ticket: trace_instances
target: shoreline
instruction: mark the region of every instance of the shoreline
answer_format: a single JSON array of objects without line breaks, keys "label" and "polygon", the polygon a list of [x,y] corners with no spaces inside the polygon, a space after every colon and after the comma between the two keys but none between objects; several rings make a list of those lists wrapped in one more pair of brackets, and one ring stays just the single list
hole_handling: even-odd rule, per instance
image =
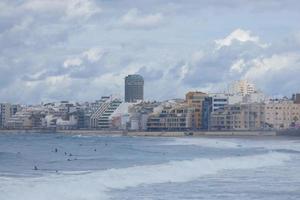
[{"label": "shoreline", "polygon": [[283,136],[282,134],[278,134],[278,132],[274,131],[173,131],[157,131],[153,132],[143,131],[119,131],[105,130],[107,131],[101,130],[0,130],[0,134],[23,134],[30,133],[35,134],[33,133],[48,134],[55,134],[78,135],[102,135],[125,136],[129,136],[152,137],[189,137],[212,136],[237,136],[241,137],[246,136]]}]

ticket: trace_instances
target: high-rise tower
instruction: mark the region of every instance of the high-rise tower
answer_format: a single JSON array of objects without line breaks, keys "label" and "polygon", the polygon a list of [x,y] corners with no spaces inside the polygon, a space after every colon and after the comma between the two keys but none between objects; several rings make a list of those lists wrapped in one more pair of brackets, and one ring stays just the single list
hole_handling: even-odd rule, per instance
[{"label": "high-rise tower", "polygon": [[139,100],[143,100],[144,96],[144,80],[142,76],[137,74],[132,74],[134,75],[129,75],[125,77],[125,102],[135,102]]}]

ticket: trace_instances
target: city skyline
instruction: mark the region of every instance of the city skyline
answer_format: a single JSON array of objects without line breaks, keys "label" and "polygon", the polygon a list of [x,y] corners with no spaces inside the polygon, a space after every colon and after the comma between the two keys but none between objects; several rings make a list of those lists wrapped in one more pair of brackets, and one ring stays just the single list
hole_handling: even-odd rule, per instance
[{"label": "city skyline", "polygon": [[0,200],[134,200],[149,199],[172,200],[204,199],[209,200],[255,199],[266,200],[295,200],[300,198],[300,77],[300,0],[0,0]]},{"label": "city skyline", "polygon": [[[300,80],[297,75],[300,70],[300,31],[298,24],[300,18],[298,1],[262,1],[258,2],[240,1],[192,1],[186,2],[177,0],[168,2],[154,0],[141,2],[130,0],[121,1],[71,0],[64,1],[36,0],[18,1],[1,1],[0,6],[0,41],[1,45],[0,68],[0,102],[34,103],[65,100],[84,101],[98,99],[103,95],[118,93],[123,95],[124,77],[129,74],[141,74],[145,80],[145,100],[162,100],[182,97],[187,91],[221,92],[227,90],[226,85],[235,80],[248,79],[269,95],[279,95],[288,96],[299,91]],[[214,15],[219,12],[223,15]]]}]

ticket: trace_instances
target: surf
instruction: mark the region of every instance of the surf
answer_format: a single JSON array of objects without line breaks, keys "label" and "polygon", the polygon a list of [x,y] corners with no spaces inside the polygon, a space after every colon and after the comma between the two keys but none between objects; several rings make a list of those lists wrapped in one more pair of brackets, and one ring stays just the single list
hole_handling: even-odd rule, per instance
[{"label": "surf", "polygon": [[264,154],[248,156],[227,157],[218,159],[198,158],[191,160],[174,161],[153,165],[144,165],[118,169],[111,169],[100,171],[95,171],[84,174],[71,174],[49,175],[37,178],[0,178],[0,200],[48,200],[52,199],[63,200],[89,200],[110,199],[109,193],[116,189],[120,190],[132,187],[137,187],[141,185],[146,185],[166,183],[179,183],[197,180],[204,176],[217,174],[225,170],[250,170],[258,168],[262,168],[282,165],[291,159],[291,155],[289,154],[274,152],[270,152]]}]

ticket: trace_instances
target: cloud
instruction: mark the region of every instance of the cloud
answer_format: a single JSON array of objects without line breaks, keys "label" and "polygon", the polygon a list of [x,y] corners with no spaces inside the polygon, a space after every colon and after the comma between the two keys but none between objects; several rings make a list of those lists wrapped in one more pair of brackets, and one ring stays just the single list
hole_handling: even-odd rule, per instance
[{"label": "cloud", "polygon": [[[163,100],[168,98],[183,97],[188,90],[223,91],[224,86],[234,80],[245,78],[250,79],[266,92],[288,94],[299,89],[299,64],[298,57],[300,44],[299,29],[299,1],[288,0],[283,3],[264,1],[233,1],[197,0],[192,0],[187,3],[177,0],[167,3],[163,1],[134,1],[130,0],[114,1],[86,0],[1,0],[0,8],[0,101],[7,101],[27,103],[37,103],[43,100],[93,100],[112,93],[123,93],[124,76],[131,73],[141,73],[145,79],[145,99]],[[249,27],[244,29],[238,27]]]},{"label": "cloud", "polygon": [[215,40],[216,46],[217,44],[217,49],[219,49],[223,47],[230,46],[235,42],[245,43],[246,42],[251,42],[263,48],[266,48],[268,45],[260,42],[260,38],[251,34],[251,31],[247,30],[240,29],[236,29],[226,37],[222,39]]},{"label": "cloud", "polygon": [[278,54],[274,54],[270,56],[266,57],[264,56],[253,59],[247,62],[247,68],[241,78],[247,79],[253,82],[258,85],[261,89],[269,94],[278,95],[285,95],[290,96],[292,93],[299,92],[299,84],[300,84],[298,76],[300,69],[300,52],[288,52],[286,53]]},{"label": "cloud", "polygon": [[64,17],[67,19],[81,18],[87,19],[93,15],[97,13],[101,12],[101,10],[96,4],[93,0],[63,0],[65,1],[57,0],[28,0],[20,7],[31,11],[42,13],[46,12],[47,13],[64,13]]},{"label": "cloud", "polygon": [[100,48],[92,48],[88,50],[84,52],[83,52],[82,56],[87,58],[87,60],[93,63],[99,61],[101,59],[105,52]]},{"label": "cloud", "polygon": [[205,55],[203,51],[197,51],[193,53],[191,57],[191,61],[193,64],[197,63],[201,61],[201,59],[203,59]]},{"label": "cloud", "polygon": [[93,47],[85,51],[78,55],[72,56],[71,57],[66,59],[63,63],[63,67],[65,68],[76,67],[80,66],[84,64],[89,65],[92,63],[96,63],[97,62],[102,58],[105,53],[102,49],[97,47]]},{"label": "cloud", "polygon": [[101,10],[93,1],[83,0],[72,0],[67,6],[66,11],[65,11],[68,18],[82,18],[80,17],[88,18],[97,13],[101,12]]},{"label": "cloud", "polygon": [[[255,80],[253,81],[263,80],[273,75],[278,73],[279,74],[284,72],[291,71],[300,70],[300,54],[298,53],[285,53],[283,54],[277,54],[270,56],[272,57],[267,57],[257,58],[252,60],[250,65],[251,65],[247,71],[244,76],[246,79]],[[280,83],[283,84],[285,83]]]},{"label": "cloud", "polygon": [[72,58],[65,60],[63,64],[63,67],[66,68],[79,66],[84,62],[79,58]]},{"label": "cloud", "polygon": [[134,8],[134,9],[129,10],[126,14],[121,17],[120,22],[121,26],[131,28],[153,28],[158,26],[162,24],[164,18],[162,14],[161,13],[157,13],[153,14],[143,15],[138,9]]},{"label": "cloud", "polygon": [[244,59],[242,59],[244,58],[240,59],[234,62],[231,67],[230,70],[232,72],[236,72],[240,73],[243,72],[244,68],[245,70],[246,65]]}]

